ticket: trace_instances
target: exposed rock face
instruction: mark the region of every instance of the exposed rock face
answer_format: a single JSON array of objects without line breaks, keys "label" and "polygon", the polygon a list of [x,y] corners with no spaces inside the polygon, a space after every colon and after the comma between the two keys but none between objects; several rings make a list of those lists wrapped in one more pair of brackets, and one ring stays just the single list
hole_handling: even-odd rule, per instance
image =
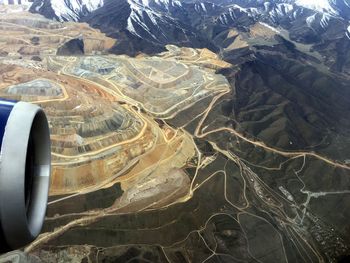
[{"label": "exposed rock face", "polygon": [[57,53],[57,55],[67,56],[72,55],[83,55],[84,53],[84,43],[82,38],[76,38],[78,39],[74,39],[70,40],[62,45],[62,46],[58,48]]}]

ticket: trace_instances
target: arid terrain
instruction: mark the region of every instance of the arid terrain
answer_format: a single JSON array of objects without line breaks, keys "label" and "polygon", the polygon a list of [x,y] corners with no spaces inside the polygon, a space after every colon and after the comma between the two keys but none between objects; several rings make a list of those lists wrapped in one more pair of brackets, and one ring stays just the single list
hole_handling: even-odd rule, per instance
[{"label": "arid terrain", "polygon": [[[350,227],[349,223],[350,179],[349,150],[340,145],[348,145],[347,132],[347,91],[340,90],[344,82],[338,81],[339,94],[323,101],[328,94],[322,87],[333,80],[331,74],[323,74],[323,67],[313,68],[318,63],[310,62],[310,66],[294,61],[293,67],[287,65],[292,54],[305,61],[311,56],[298,50],[260,51],[261,63],[252,61],[255,55],[245,50],[258,42],[265,46],[282,45],[274,30],[263,24],[257,22],[249,32],[227,31],[216,37],[215,42],[227,43],[222,53],[238,52],[241,56],[228,56],[225,60],[210,50],[167,45],[165,51],[152,56],[140,53],[134,57],[110,54],[110,49],[118,42],[86,24],[70,22],[54,22],[39,15],[26,12],[9,12],[3,9],[0,18],[0,97],[27,101],[40,105],[48,116],[51,134],[53,167],[47,217],[42,234],[24,250],[45,262],[322,262],[326,259],[331,263],[350,252]],[[317,91],[306,88],[317,85],[317,77],[312,78],[304,87],[306,77],[310,75],[322,78]],[[338,105],[325,113],[323,108],[335,100]],[[285,69],[282,77],[275,72]],[[269,66],[272,59],[277,67]],[[276,58],[282,53],[284,60]]]}]

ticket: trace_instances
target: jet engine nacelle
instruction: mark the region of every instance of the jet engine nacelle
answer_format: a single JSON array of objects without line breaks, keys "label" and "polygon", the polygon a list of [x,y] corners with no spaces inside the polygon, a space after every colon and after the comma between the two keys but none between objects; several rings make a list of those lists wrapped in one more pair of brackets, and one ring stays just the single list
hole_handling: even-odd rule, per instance
[{"label": "jet engine nacelle", "polygon": [[50,138],[48,123],[45,114],[41,108],[35,105],[23,102],[15,102],[0,99],[0,252],[5,252],[22,247],[34,240],[40,234],[46,211],[50,179],[51,161]]}]

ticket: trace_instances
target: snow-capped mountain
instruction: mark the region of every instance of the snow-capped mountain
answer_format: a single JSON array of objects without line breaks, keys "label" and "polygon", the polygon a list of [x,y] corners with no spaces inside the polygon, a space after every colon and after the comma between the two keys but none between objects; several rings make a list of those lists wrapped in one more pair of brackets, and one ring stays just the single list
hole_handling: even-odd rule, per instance
[{"label": "snow-capped mountain", "polygon": [[[125,29],[134,35],[139,37],[143,37],[143,31],[148,32],[150,38],[157,42],[161,42],[168,36],[162,32],[159,34],[153,34],[151,29],[155,26],[161,27],[162,24],[171,24],[170,28],[175,27],[180,27],[185,30],[187,26],[192,27],[193,20],[204,22],[198,16],[210,17],[214,20],[219,19],[222,24],[228,25],[237,19],[236,15],[243,16],[247,16],[254,20],[258,20],[262,19],[270,23],[279,24],[281,20],[291,20],[301,19],[310,23],[311,17],[321,13],[325,16],[320,22],[323,28],[326,24],[323,22],[330,17],[337,18],[344,18],[350,21],[350,0],[272,0],[268,1],[258,0],[159,0],[119,0],[117,1],[109,0],[36,0],[31,9],[32,12],[40,13],[47,17],[62,21],[72,20],[77,21],[91,21],[98,23],[99,18],[105,17],[103,13],[109,13],[110,19],[124,19],[125,15],[120,12],[126,12],[127,16]],[[124,6],[121,11],[119,6]],[[117,16],[112,13],[114,13],[122,16]],[[93,14],[97,11],[97,16]],[[98,11],[101,8],[103,12]]]},{"label": "snow-capped mountain", "polygon": [[[258,12],[262,9],[267,9],[277,4],[277,9],[296,9],[299,7],[307,8],[316,12],[325,13],[335,16],[348,16],[350,13],[350,0],[268,0],[270,1],[264,0],[128,0],[130,5],[139,9],[147,8],[150,9],[156,8],[166,10],[173,7],[192,4],[199,6],[196,8],[203,8],[203,11],[207,12],[206,8],[213,5],[220,6],[231,6],[235,5],[245,9],[249,12]],[[43,13],[56,19],[61,21],[72,20],[78,20],[80,19],[104,5],[104,0],[34,0],[34,2],[32,10]],[[9,2],[9,0],[2,0],[0,3],[4,2]]]},{"label": "snow-capped mountain", "polygon": [[[36,0],[31,8],[32,12],[43,14],[46,17],[62,21],[70,20],[86,22],[118,40],[112,52],[134,55],[139,52],[154,53],[162,51],[167,44],[171,44],[201,48],[205,47],[219,53],[236,40],[231,36],[230,30],[234,29],[240,32],[249,32],[251,27],[257,23],[262,23],[269,27],[286,32],[290,41],[310,46],[305,48],[319,52],[321,57],[326,57],[328,67],[336,64],[337,71],[349,66],[344,61],[344,55],[350,47],[350,0],[193,0],[75,0]],[[334,56],[340,49],[342,54],[334,62]]]},{"label": "snow-capped mountain", "polygon": [[51,0],[47,1],[43,0],[41,1],[34,1],[34,2],[31,8],[32,11],[41,13],[43,11],[45,12],[45,16],[61,21],[68,21],[70,20],[77,21],[97,9],[103,6],[104,2],[103,0]]}]

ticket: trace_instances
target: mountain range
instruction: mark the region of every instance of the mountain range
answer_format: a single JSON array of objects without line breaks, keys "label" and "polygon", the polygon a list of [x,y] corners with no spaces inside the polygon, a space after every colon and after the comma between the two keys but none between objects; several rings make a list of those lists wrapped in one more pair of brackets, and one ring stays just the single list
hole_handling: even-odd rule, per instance
[{"label": "mountain range", "polygon": [[[270,1],[250,0],[198,1],[188,0],[184,1],[172,0],[127,0],[115,1],[111,0],[99,1],[85,0],[81,1],[36,0],[31,7],[31,12],[39,13],[48,18],[60,21],[76,21],[85,22],[118,40],[116,45],[112,48],[111,53],[135,55],[140,52],[154,54],[165,50],[165,45],[170,44],[198,48],[208,48],[217,53],[225,54],[228,46],[238,39],[229,34],[232,27],[243,33],[248,32],[250,27],[258,22],[263,23],[279,33],[283,38],[301,48],[308,53],[313,52],[312,56],[332,70],[342,73],[350,71],[349,47],[350,31],[350,5],[348,0],[310,1],[278,0]],[[256,42],[253,46],[260,46]]]}]

